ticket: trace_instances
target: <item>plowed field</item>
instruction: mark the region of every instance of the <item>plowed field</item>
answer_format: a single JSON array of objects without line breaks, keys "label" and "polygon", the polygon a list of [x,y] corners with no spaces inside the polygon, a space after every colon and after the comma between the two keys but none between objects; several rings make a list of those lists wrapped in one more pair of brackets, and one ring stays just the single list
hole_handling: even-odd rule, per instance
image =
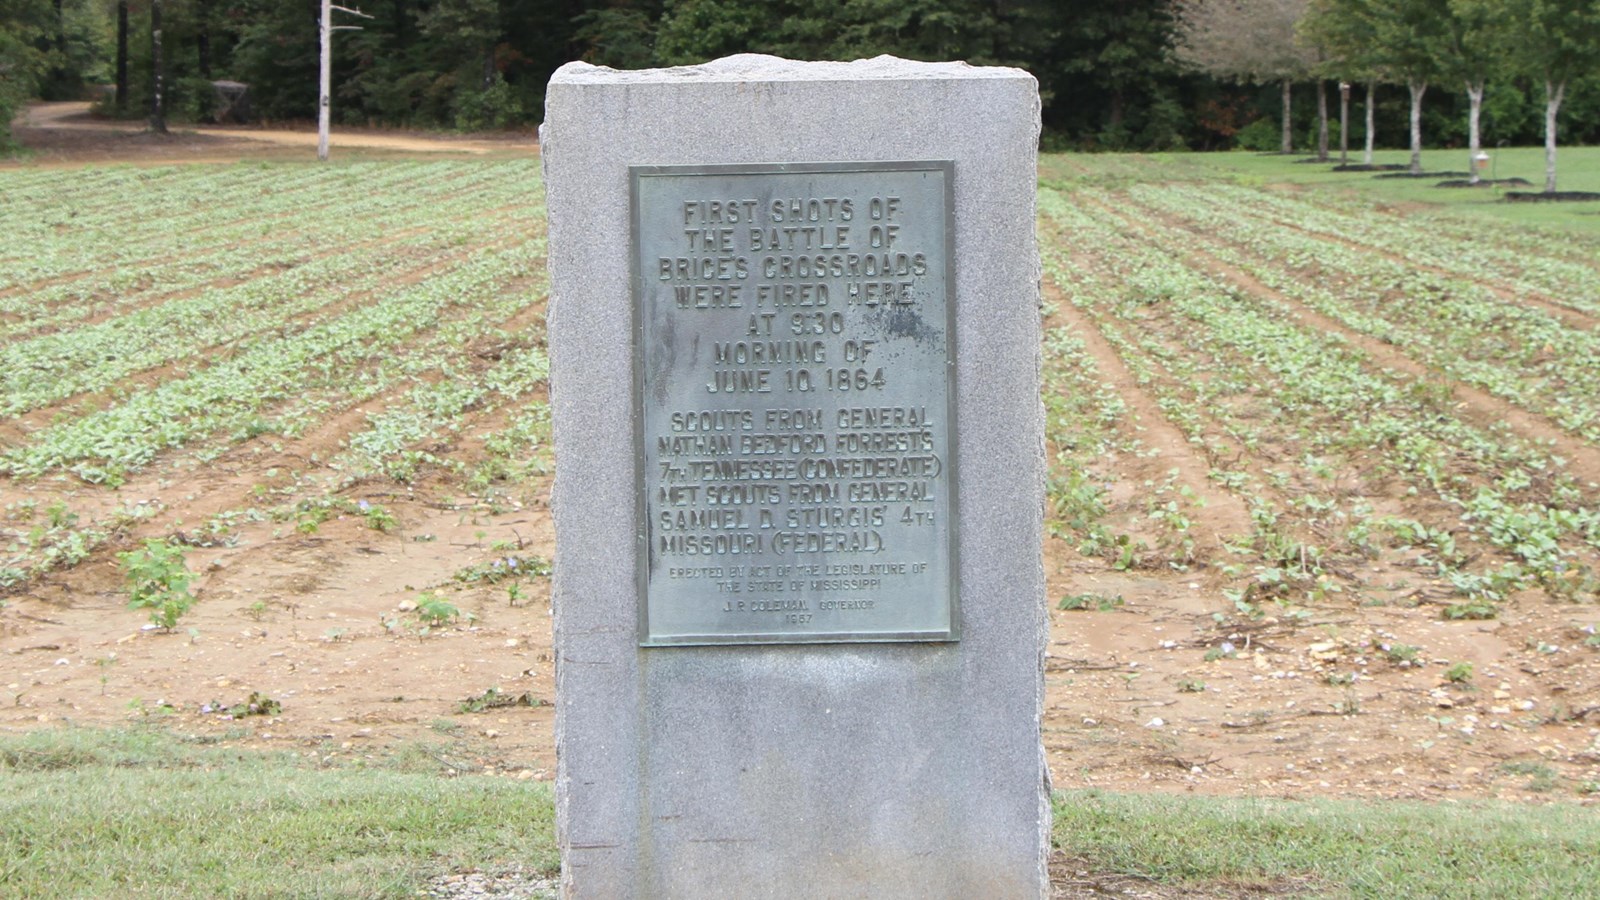
[{"label": "plowed field", "polygon": [[[1044,732],[1056,785],[1289,796],[1503,797],[1584,802],[1600,786],[1600,240],[1509,228],[1490,241],[1457,220],[1315,192],[1166,177],[1159,165],[1045,158],[1039,199],[1050,477],[1046,558],[1053,623]],[[0,169],[0,728],[153,723],[200,741],[285,748],[334,763],[395,752],[431,754],[443,771],[544,779],[554,771],[547,567],[551,555],[542,188],[536,159]],[[198,601],[167,631],[130,608],[122,558],[152,541],[180,550]]]}]

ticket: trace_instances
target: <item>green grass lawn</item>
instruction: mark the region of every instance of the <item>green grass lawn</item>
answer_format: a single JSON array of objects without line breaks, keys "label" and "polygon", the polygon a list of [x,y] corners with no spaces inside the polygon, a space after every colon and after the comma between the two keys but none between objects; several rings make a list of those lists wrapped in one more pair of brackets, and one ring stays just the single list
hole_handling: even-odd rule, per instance
[{"label": "green grass lawn", "polygon": [[481,776],[445,776],[429,748],[412,748],[366,767],[319,768],[316,762],[296,755],[222,750],[151,728],[122,731],[57,730],[0,739],[0,897],[104,898],[139,895],[170,897],[415,897],[431,876],[453,871],[521,869],[553,872],[557,867],[553,799],[547,784]]},{"label": "green grass lawn", "polygon": [[1056,794],[1054,836],[1059,848],[1103,870],[1146,877],[1164,884],[1197,887],[1218,884],[1266,888],[1276,894],[1289,884],[1310,895],[1374,898],[1426,897],[1539,898],[1600,896],[1600,819],[1591,808],[1564,806],[1520,806],[1494,802],[1434,804],[1393,801],[1307,801],[1167,795],[1112,794],[1086,791]]},{"label": "green grass lawn", "polygon": [[[0,736],[0,897],[400,897],[415,896],[430,876],[451,871],[522,869],[554,873],[557,866],[552,795],[547,785],[483,776],[445,776],[436,759],[449,748],[408,747],[364,766],[325,768],[301,755],[226,750],[151,727],[116,731],[69,729]],[[1600,893],[1600,819],[1588,808],[1491,803],[1431,804],[1370,801],[1283,801],[1243,798],[1065,792],[1056,796],[1054,835],[1058,847],[1105,873],[1133,875],[1181,888],[1238,887],[1353,897],[1578,897]]]}]

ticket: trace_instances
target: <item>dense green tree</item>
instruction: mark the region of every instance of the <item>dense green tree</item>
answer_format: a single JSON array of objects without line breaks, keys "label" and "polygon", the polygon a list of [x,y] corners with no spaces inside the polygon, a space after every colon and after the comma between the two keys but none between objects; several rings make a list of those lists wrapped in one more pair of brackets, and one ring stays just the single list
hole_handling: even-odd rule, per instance
[{"label": "dense green tree", "polygon": [[1448,64],[1451,37],[1449,0],[1345,0],[1357,16],[1365,19],[1373,40],[1371,53],[1376,67],[1407,86],[1410,94],[1410,169],[1413,174],[1421,174],[1422,124],[1422,102],[1430,83],[1451,74]]},{"label": "dense green tree", "polygon": [[1600,3],[1595,0],[1494,0],[1476,0],[1463,5],[1501,23],[1499,46],[1512,70],[1543,83],[1545,99],[1544,133],[1546,154],[1545,192],[1554,193],[1556,188],[1558,116],[1570,84],[1600,70]]},{"label": "dense green tree", "polygon": [[1464,85],[1469,101],[1468,147],[1470,182],[1476,185],[1480,180],[1479,154],[1482,146],[1481,137],[1482,108],[1486,84],[1497,68],[1502,68],[1503,19],[1479,0],[1449,0],[1447,7],[1448,30],[1443,67],[1448,75]]},{"label": "dense green tree", "polygon": [[26,99],[33,96],[50,63],[49,51],[43,46],[49,32],[51,7],[45,0],[0,0],[0,123],[4,128],[2,145],[10,145],[10,123]]},{"label": "dense green tree", "polygon": [[115,102],[117,111],[122,114],[126,113],[129,104],[130,84],[128,65],[129,52],[129,25],[130,13],[128,0],[119,0],[116,4],[115,82]]},{"label": "dense green tree", "polygon": [[582,49],[581,56],[584,61],[620,69],[637,69],[647,67],[655,63],[656,32],[662,9],[660,0],[634,3],[627,0],[614,0],[608,4],[587,9],[572,19],[575,26],[574,39]]},{"label": "dense green tree", "polygon": [[1170,4],[1164,0],[1133,0],[1113,4],[1083,0],[1035,5],[1018,24],[1016,54],[1040,80],[1048,124],[1056,130],[1083,135],[1078,144],[1120,149],[1169,149],[1186,144],[1195,114],[1184,106],[1186,82],[1171,57],[1173,26]]},{"label": "dense green tree", "polygon": [[[1021,66],[1040,81],[1044,123],[1052,145],[1137,150],[1227,145],[1242,126],[1279,104],[1290,81],[1318,78],[1317,144],[1324,147],[1326,78],[1368,83],[1368,159],[1377,125],[1399,132],[1404,106],[1374,103],[1373,83],[1377,77],[1421,87],[1441,79],[1469,85],[1467,95],[1435,99],[1425,120],[1437,140],[1472,144],[1471,109],[1482,95],[1484,119],[1504,138],[1533,139],[1537,126],[1522,92],[1546,84],[1542,66],[1524,58],[1515,81],[1495,75],[1496,93],[1481,94],[1482,79],[1441,64],[1418,82],[1380,33],[1414,10],[1503,5],[1497,0],[845,0],[823,5],[792,0],[362,0],[349,4],[374,17],[334,41],[332,108],[338,122],[479,128],[536,122],[550,73],[572,58],[623,68],[697,62],[732,53],[761,52],[803,59],[847,59],[883,55]],[[163,114],[179,121],[205,119],[215,110],[211,78],[246,82],[255,113],[263,117],[308,119],[316,115],[318,0],[161,0]],[[43,76],[71,95],[73,80],[118,81],[118,104],[131,116],[153,111],[155,65],[151,0],[0,0],[0,90],[9,108],[44,87]],[[1568,135],[1600,139],[1600,77],[1550,78],[1547,109]],[[1209,33],[1223,53],[1205,67],[1179,65],[1197,44],[1184,22],[1207,9],[1228,14]],[[1292,25],[1309,3],[1308,23],[1333,10],[1346,24],[1328,35],[1303,28],[1306,41],[1296,44]],[[1455,58],[1471,41],[1445,28],[1429,50],[1431,64]],[[1309,116],[1286,105],[1279,134],[1306,134]],[[111,65],[117,32],[132,36],[116,68]],[[1579,0],[1514,0],[1540,10]],[[1232,84],[1276,84],[1271,94]]]},{"label": "dense green tree", "polygon": [[1188,0],[1177,9],[1175,46],[1178,59],[1188,65],[1222,79],[1256,83],[1279,82],[1282,100],[1282,152],[1290,153],[1293,145],[1292,114],[1292,83],[1313,71],[1315,58],[1297,38],[1298,23],[1305,16],[1308,0]]}]

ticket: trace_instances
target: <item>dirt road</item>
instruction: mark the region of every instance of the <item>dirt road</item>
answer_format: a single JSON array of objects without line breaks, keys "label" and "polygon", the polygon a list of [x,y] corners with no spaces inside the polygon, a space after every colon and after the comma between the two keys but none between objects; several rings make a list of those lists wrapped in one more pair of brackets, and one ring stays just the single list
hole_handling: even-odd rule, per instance
[{"label": "dirt road", "polygon": [[[314,128],[199,125],[173,125],[169,135],[152,134],[143,121],[106,119],[92,115],[89,102],[43,102],[30,104],[13,124],[14,136],[42,162],[68,164],[77,162],[150,161],[226,162],[248,158],[299,159],[314,155],[318,137]],[[536,137],[530,130],[464,137],[432,133],[337,127],[330,134],[331,155],[377,155],[431,153],[477,157],[525,156],[538,153]]]}]

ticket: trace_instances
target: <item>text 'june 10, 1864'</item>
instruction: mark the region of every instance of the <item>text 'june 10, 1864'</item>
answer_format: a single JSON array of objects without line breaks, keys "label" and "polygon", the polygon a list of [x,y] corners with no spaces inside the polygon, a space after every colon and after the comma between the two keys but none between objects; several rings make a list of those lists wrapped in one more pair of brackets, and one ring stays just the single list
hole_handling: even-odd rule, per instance
[{"label": "text 'june 10, 1864'", "polygon": [[745,166],[639,166],[632,169],[634,324],[641,532],[640,639],[643,645],[948,640],[958,639],[955,544],[952,202],[952,165],[944,161]]}]

